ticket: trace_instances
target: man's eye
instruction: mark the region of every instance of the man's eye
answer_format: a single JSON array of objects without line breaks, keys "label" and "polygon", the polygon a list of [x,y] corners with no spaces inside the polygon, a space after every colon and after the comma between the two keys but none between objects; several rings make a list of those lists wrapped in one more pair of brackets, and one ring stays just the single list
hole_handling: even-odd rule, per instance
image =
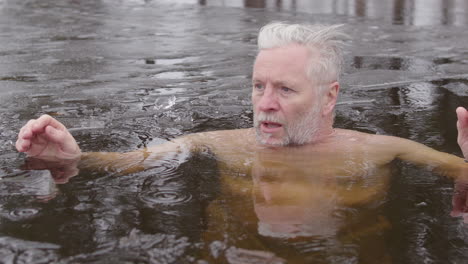
[{"label": "man's eye", "polygon": [[263,90],[264,86],[262,84],[258,83],[256,84],[254,84],[254,88],[257,90]]},{"label": "man's eye", "polygon": [[287,93],[293,92],[293,90],[287,87],[281,87],[281,91]]}]

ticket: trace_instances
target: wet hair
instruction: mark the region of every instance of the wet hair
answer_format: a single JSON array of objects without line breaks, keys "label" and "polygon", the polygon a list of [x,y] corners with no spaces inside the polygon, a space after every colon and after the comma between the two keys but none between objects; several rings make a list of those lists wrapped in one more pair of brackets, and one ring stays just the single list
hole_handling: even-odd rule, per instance
[{"label": "wet hair", "polygon": [[315,81],[319,87],[320,92],[324,92],[329,83],[340,80],[339,79],[343,62],[342,48],[344,45],[344,40],[349,38],[342,30],[342,25],[298,24],[290,24],[282,22],[272,22],[261,28],[258,37],[258,50],[280,47],[292,44],[296,44],[303,45],[311,49],[319,52],[319,60],[310,60],[308,69],[306,69],[309,79]]}]

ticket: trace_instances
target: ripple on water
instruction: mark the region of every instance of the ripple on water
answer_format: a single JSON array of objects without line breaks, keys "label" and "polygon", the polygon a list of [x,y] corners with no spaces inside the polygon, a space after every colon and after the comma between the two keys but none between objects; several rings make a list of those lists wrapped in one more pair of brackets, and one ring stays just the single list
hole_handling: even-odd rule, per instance
[{"label": "ripple on water", "polygon": [[192,198],[192,195],[189,193],[181,191],[183,190],[167,189],[162,189],[156,190],[145,191],[139,194],[140,200],[150,207],[155,206],[162,205],[169,206],[174,205],[178,205],[189,202]]},{"label": "ripple on water", "polygon": [[177,172],[178,166],[179,168],[179,162],[178,164],[175,160],[174,162],[169,161],[163,163],[158,166],[153,167],[145,171],[145,174],[150,174],[152,175],[151,180],[152,183],[158,180],[171,180],[178,177],[179,176]]},{"label": "ripple on water", "polygon": [[19,221],[29,219],[34,217],[40,212],[39,209],[33,208],[17,208],[12,210],[7,214],[5,215],[7,218],[13,221]]},{"label": "ripple on water", "polygon": [[188,159],[190,152],[183,151],[179,153],[169,153],[164,157],[155,156],[155,159],[149,158],[145,161],[145,166],[149,167],[139,175],[148,177],[144,185],[147,187],[152,186],[161,186],[159,183],[165,184],[167,181],[171,181],[181,176],[179,169],[180,165],[184,163]]}]

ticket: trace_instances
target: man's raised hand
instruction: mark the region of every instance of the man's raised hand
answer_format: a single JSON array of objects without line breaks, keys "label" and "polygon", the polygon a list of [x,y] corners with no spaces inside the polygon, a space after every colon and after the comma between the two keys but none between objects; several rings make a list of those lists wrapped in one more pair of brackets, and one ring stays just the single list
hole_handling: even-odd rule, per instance
[{"label": "man's raised hand", "polygon": [[463,153],[465,159],[468,159],[468,111],[464,108],[459,106],[456,110],[458,120],[457,122],[458,136],[457,140],[460,147]]},{"label": "man's raised hand", "polygon": [[81,155],[81,151],[75,140],[63,124],[48,115],[44,115],[35,120],[30,120],[26,125],[22,127],[18,135],[18,139],[16,143],[16,147],[19,152],[25,152],[28,156],[48,160],[55,160],[78,159]]}]

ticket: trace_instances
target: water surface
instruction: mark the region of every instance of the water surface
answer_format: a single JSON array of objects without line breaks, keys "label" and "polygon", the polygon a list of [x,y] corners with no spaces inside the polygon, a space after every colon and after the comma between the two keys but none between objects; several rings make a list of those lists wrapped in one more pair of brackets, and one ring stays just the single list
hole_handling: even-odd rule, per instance
[{"label": "water surface", "polygon": [[17,131],[28,120],[45,113],[55,116],[70,129],[84,151],[128,151],[194,132],[251,127],[252,117],[249,89],[252,63],[256,53],[255,40],[258,29],[267,22],[277,20],[317,23],[343,23],[352,38],[348,42],[340,102],[337,108],[336,126],[372,133],[400,136],[420,142],[442,151],[461,155],[457,145],[454,109],[459,105],[468,105],[467,1],[418,0],[368,1],[191,1],[23,1],[0,0],[0,178],[0,258],[6,263],[102,263],[106,262],[125,263],[284,263],[464,263],[468,252],[467,227],[462,217],[451,217],[453,196],[466,189],[460,184],[456,193],[453,181],[424,169],[399,162],[390,165],[388,187],[373,202],[340,208],[327,215],[325,210],[308,211],[305,215],[318,220],[302,226],[297,223],[277,229],[261,217],[267,215],[278,221],[293,221],[270,216],[271,210],[293,215],[308,207],[293,199],[288,204],[277,204],[261,195],[277,181],[291,187],[301,185],[277,176],[255,178],[255,172],[225,172],[210,153],[189,157],[166,156],[144,172],[127,175],[85,169],[64,184],[47,170],[24,171],[24,156],[13,150]]}]

